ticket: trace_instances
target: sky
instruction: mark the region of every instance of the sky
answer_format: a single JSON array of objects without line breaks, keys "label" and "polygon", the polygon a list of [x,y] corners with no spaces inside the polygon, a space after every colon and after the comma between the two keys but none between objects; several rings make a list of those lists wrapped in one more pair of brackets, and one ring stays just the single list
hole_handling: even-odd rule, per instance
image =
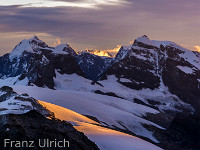
[{"label": "sky", "polygon": [[76,50],[81,51],[87,49],[98,49],[102,50],[113,49],[118,45],[130,45],[130,42],[142,35],[146,35],[153,40],[162,40],[173,41],[186,48],[193,50],[200,50],[200,13],[199,8],[200,4],[200,0],[117,0],[0,0],[0,55],[10,52],[14,48],[17,43],[26,38],[30,38],[36,35],[50,46],[55,46],[61,43],[66,43]]}]

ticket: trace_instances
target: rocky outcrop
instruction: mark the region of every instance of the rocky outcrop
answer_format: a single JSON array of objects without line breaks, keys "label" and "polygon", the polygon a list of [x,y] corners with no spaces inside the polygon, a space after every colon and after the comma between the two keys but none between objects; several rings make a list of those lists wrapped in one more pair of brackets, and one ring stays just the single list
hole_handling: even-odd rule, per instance
[{"label": "rocky outcrop", "polygon": [[[119,62],[116,63],[109,68],[102,78],[102,79],[106,79],[108,75],[114,75],[118,78],[118,82],[128,87],[139,90],[143,88],[147,88],[154,89],[159,87],[160,85],[160,76],[158,59],[158,48],[154,46],[147,45],[138,41],[136,39],[132,46],[125,49],[122,47],[116,57],[116,58]],[[150,41],[146,36],[144,37],[143,37],[146,41],[151,42]],[[121,79],[129,79],[125,82],[121,81]]]},{"label": "rocky outcrop", "polygon": [[[50,111],[44,107],[35,99],[30,97],[26,94],[21,94],[14,92],[12,88],[7,86],[0,87],[0,145],[0,149],[4,150],[21,149],[21,150],[30,149],[29,145],[25,146],[21,146],[20,142],[25,141],[34,141],[34,145],[31,149],[37,150],[39,149],[48,149],[57,150],[58,146],[49,147],[49,145],[47,145],[43,148],[39,146],[39,139],[41,139],[41,142],[46,140],[61,141],[65,140],[69,142],[69,147],[61,148],[59,149],[80,150],[96,150],[99,148],[95,144],[88,139],[83,133],[79,132],[69,123],[65,121],[61,121],[55,118],[54,113]],[[5,148],[5,139],[9,139],[9,141],[20,141],[17,145],[13,143],[11,147],[11,143],[7,143]],[[47,119],[46,117],[51,118]]]},{"label": "rocky outcrop", "polygon": [[21,94],[14,91],[13,90],[12,88],[7,86],[4,86],[0,88],[0,115],[11,113],[14,114],[22,114],[31,110],[35,110],[43,115],[47,117],[54,117],[54,114],[45,108],[41,105],[39,103],[37,100],[31,97],[30,97],[26,94]]},{"label": "rocky outcrop", "polygon": [[53,51],[41,50],[40,54],[33,54],[33,57],[30,59],[29,64],[27,68],[21,75],[19,78],[19,80],[23,80],[27,78],[29,82],[27,83],[30,85],[34,84],[40,87],[42,87],[46,86],[49,88],[54,89],[55,84],[54,81],[55,76],[56,78],[56,74],[57,70],[60,74],[71,74],[75,73],[81,76],[85,77],[84,73],[82,71],[78,65],[74,57],[75,56],[73,56],[69,54],[55,54],[51,52]]},{"label": "rocky outcrop", "polygon": [[0,58],[0,78],[5,79],[11,77],[16,77],[16,82],[15,80],[14,84],[23,80],[23,83],[27,85],[36,85],[40,87],[47,87],[53,89],[55,85],[53,78],[56,77],[57,70],[61,74],[71,74],[75,73],[81,76],[86,77],[78,65],[75,59],[76,53],[70,46],[66,44],[62,44],[56,47],[50,47],[45,43],[38,38],[39,37],[34,36],[33,38],[28,40],[24,40],[15,47],[12,52],[1,57]]},{"label": "rocky outcrop", "polygon": [[164,84],[168,87],[170,92],[176,95],[184,101],[193,105],[199,113],[200,103],[200,84],[199,80],[200,76],[200,57],[197,56],[198,52],[194,52],[185,50],[181,50],[181,48],[171,47],[173,46],[168,46],[165,48],[168,56],[165,62],[165,66],[163,70],[162,76]]},{"label": "rocky outcrop", "polygon": [[0,57],[0,78],[16,77],[17,76],[21,75],[26,69],[27,65],[29,62],[32,56],[32,53],[24,52],[19,60],[15,59],[12,62],[9,58],[9,54],[5,54],[4,56]]},{"label": "rocky outcrop", "polygon": [[108,57],[101,57],[88,52],[83,52],[76,56],[76,61],[77,59],[78,64],[88,79],[95,81],[99,80],[99,79],[104,72],[116,61],[112,58]]},{"label": "rocky outcrop", "polygon": [[182,113],[178,113],[175,117],[171,122],[170,125],[165,129],[167,130],[161,130],[154,132],[156,134],[154,134],[157,139],[159,139],[160,143],[158,145],[163,148],[167,150],[199,150],[200,148],[200,119],[199,115],[192,114],[186,115]]},{"label": "rocky outcrop", "polygon": [[[13,150],[18,148],[17,146],[21,147],[18,149],[24,150],[29,149],[38,150],[42,149],[47,150],[51,149],[52,150],[62,149],[75,150],[98,150],[98,147],[86,137],[83,133],[79,132],[69,123],[64,121],[56,120],[51,120],[44,117],[40,114],[34,110],[24,114],[18,115],[11,114],[1,115],[0,118],[0,148],[3,150]],[[33,141],[32,147],[31,148],[29,147],[31,142],[29,142],[28,147],[25,143],[23,146],[15,143],[13,143],[11,148],[10,142],[8,142],[5,146],[5,139],[10,139],[10,141]],[[65,148],[63,142],[60,144],[61,148],[60,147],[59,149],[57,144],[53,143],[52,146],[45,145],[45,144],[44,140],[48,140],[47,139],[50,141],[67,141]],[[45,147],[40,147],[43,146]]]},{"label": "rocky outcrop", "polygon": [[176,95],[182,100],[187,103],[192,104],[192,106],[196,108],[196,111],[199,111],[200,105],[200,54],[183,48],[175,43],[167,41],[151,41],[147,36],[143,36],[136,39],[132,45],[128,47],[122,47],[116,57],[118,61],[111,66],[102,76],[101,80],[105,80],[108,76],[113,75],[117,78],[119,83],[133,89],[139,90],[147,88],[154,90],[155,89],[161,88],[164,86],[168,88],[171,93]]}]

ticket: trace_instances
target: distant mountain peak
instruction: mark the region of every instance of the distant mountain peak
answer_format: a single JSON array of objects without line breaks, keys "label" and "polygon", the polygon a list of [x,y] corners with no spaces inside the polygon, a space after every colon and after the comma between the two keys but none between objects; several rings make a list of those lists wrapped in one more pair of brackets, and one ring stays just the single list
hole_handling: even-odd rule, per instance
[{"label": "distant mountain peak", "polygon": [[146,35],[144,35],[141,37],[148,38],[148,36]]},{"label": "distant mountain peak", "polygon": [[59,49],[60,51],[64,51],[66,49],[64,48],[69,48],[69,45],[67,44],[59,44],[61,45],[57,45],[55,48],[55,49]]},{"label": "distant mountain peak", "polygon": [[41,40],[37,37],[39,36],[34,35],[30,40]]},{"label": "distant mountain peak", "polygon": [[10,60],[13,61],[14,58],[19,58],[21,56],[24,51],[32,53],[38,50],[39,49],[43,48],[48,47],[48,45],[37,37],[37,36],[32,37],[34,38],[26,39],[22,40],[19,44],[18,43],[9,55]]},{"label": "distant mountain peak", "polygon": [[135,45],[142,44],[150,46],[157,46],[154,44],[155,43],[151,41],[148,37],[149,36],[144,35],[142,36],[137,38],[134,42]]},{"label": "distant mountain peak", "polygon": [[65,43],[61,44],[55,47],[53,51],[53,53],[60,54],[69,54],[75,56],[76,54],[76,52],[67,44],[63,44]]},{"label": "distant mountain peak", "polygon": [[48,46],[45,42],[41,40],[35,35],[34,34],[33,38],[32,38],[28,40],[34,48],[35,45],[37,49],[39,47],[45,48],[43,47],[48,47]]},{"label": "distant mountain peak", "polygon": [[147,46],[148,48],[152,47],[150,48],[155,47],[160,48],[161,45],[165,47],[168,46],[180,49],[184,51],[185,51],[185,48],[182,47],[174,42],[170,41],[164,41],[150,40],[148,36],[146,35],[142,35],[144,36],[139,37],[136,39],[135,40],[132,46],[137,46],[141,47],[139,46],[145,47]]}]

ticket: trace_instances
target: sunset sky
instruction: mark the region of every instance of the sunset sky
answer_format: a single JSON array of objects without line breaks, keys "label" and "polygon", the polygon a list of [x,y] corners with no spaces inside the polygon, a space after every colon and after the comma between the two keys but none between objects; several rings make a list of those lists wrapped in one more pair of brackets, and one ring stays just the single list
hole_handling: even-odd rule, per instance
[{"label": "sunset sky", "polygon": [[8,0],[0,0],[0,56],[12,50],[17,43],[26,38],[32,37],[36,35],[50,46],[55,46],[60,43],[66,43],[76,50],[95,49],[112,49],[116,47],[116,45],[129,45],[129,42],[132,41],[139,36],[146,35],[151,39],[156,40],[168,40],[173,41],[191,50],[200,49],[200,12],[199,8],[200,4],[200,0]]}]

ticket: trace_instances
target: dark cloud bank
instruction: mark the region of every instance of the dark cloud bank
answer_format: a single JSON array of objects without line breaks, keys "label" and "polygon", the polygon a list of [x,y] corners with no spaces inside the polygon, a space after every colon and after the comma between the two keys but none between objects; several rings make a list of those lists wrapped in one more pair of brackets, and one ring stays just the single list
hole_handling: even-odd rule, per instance
[{"label": "dark cloud bank", "polygon": [[[191,48],[196,45],[200,45],[199,39],[200,35],[200,30],[198,29],[200,25],[200,13],[198,8],[200,1],[194,0],[189,1],[187,0],[143,0],[129,0],[130,3],[113,6],[115,5],[106,5],[98,6],[98,9],[94,9],[71,7],[36,8],[25,8],[18,6],[0,6],[0,33],[21,32],[47,33],[53,36],[60,38],[62,41],[70,44],[77,49],[94,48],[102,49],[113,48],[118,44],[126,44],[138,36],[145,34],[147,34],[150,38],[160,40],[171,40],[183,45],[186,47]],[[79,2],[82,0],[78,0],[75,2]],[[1,40],[4,37],[0,37]]]}]

